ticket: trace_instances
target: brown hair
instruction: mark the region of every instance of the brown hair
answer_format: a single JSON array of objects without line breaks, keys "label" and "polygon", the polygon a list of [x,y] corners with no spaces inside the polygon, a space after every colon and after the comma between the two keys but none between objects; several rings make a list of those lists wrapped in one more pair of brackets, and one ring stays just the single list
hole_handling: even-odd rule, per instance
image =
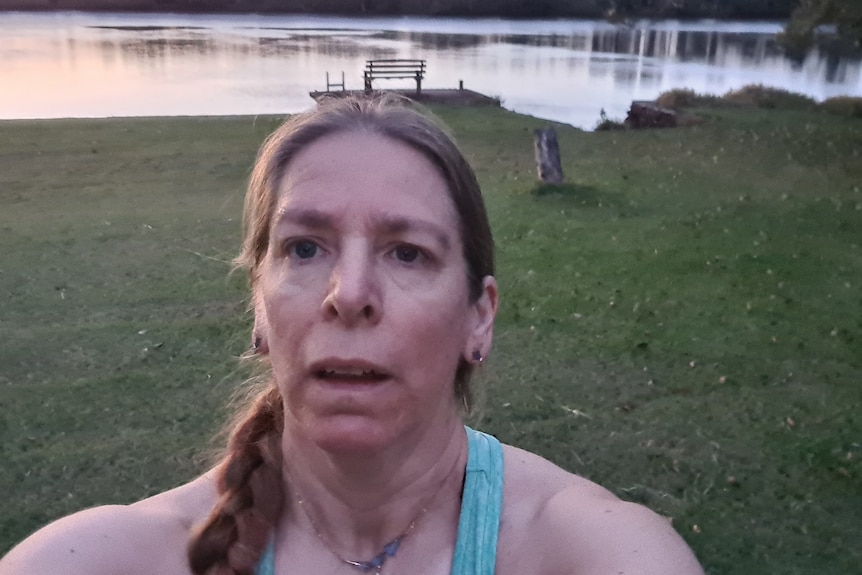
[{"label": "brown hair", "polygon": [[[301,150],[324,136],[345,132],[362,132],[384,136],[405,144],[420,152],[437,167],[448,185],[450,196],[458,215],[470,297],[474,301],[481,297],[483,278],[494,273],[493,241],[480,189],[473,170],[445,130],[403,98],[376,95],[372,97],[331,98],[321,102],[310,111],[292,116],[266,140],[259,151],[246,194],[243,219],[244,238],[240,255],[234,260],[237,266],[248,270],[253,291],[257,280],[259,267],[269,247],[270,225],[281,180],[293,157]],[[283,500],[280,449],[284,412],[283,401],[272,379],[233,428],[225,456],[218,468],[218,499],[209,517],[192,535],[188,549],[190,565],[196,575],[252,575],[282,510]],[[453,392],[469,413],[473,397],[468,384],[472,365],[462,358],[456,372]]]}]

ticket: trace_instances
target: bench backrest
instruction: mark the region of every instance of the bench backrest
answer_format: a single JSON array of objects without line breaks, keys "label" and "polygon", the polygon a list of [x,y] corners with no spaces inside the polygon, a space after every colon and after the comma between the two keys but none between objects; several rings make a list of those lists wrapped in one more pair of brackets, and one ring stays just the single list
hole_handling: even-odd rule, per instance
[{"label": "bench backrest", "polygon": [[378,60],[367,60],[365,69],[363,73],[364,85],[366,92],[371,91],[373,80],[380,79],[411,78],[415,80],[417,93],[421,92],[423,78],[425,73],[426,61],[417,59],[380,59]]},{"label": "bench backrest", "polygon": [[420,77],[424,76],[427,61],[418,59],[378,59],[366,61],[366,75],[377,76],[390,76],[408,74],[411,76],[417,75]]}]

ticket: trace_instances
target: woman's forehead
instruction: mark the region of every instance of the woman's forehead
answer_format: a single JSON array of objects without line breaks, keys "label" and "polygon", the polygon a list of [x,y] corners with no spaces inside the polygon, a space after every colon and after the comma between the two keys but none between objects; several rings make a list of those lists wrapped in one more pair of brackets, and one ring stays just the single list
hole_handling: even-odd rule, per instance
[{"label": "woman's forehead", "polygon": [[438,167],[422,153],[407,144],[380,134],[353,131],[324,136],[299,152],[287,166],[280,183],[273,223],[284,220],[285,216],[303,214],[306,221],[323,218],[334,220],[356,217],[369,218],[390,227],[418,222],[430,222],[439,227],[458,229],[458,218],[448,185]]}]

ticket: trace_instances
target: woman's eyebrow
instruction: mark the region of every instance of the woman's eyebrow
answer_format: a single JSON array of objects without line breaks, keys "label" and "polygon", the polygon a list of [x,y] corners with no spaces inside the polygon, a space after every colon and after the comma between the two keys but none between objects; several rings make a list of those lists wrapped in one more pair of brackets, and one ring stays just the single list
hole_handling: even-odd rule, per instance
[{"label": "woman's eyebrow", "polygon": [[390,214],[384,214],[374,218],[374,226],[386,233],[395,235],[415,230],[429,234],[437,241],[444,250],[448,250],[452,243],[448,234],[442,228],[431,222],[424,220],[399,216],[395,216]]},{"label": "woman's eyebrow", "polygon": [[305,208],[297,209],[286,208],[278,211],[275,222],[276,226],[286,223],[290,223],[300,225],[307,228],[316,229],[330,228],[334,227],[334,222],[332,216],[320,210],[313,208]]},{"label": "woman's eyebrow", "polygon": [[[424,232],[432,236],[444,251],[450,249],[452,242],[448,233],[439,226],[426,220],[388,214],[380,214],[372,217],[371,225],[380,232],[391,235],[401,234],[412,231]],[[277,212],[275,225],[292,224],[315,230],[337,228],[334,216],[330,214],[315,208],[286,208]]]}]

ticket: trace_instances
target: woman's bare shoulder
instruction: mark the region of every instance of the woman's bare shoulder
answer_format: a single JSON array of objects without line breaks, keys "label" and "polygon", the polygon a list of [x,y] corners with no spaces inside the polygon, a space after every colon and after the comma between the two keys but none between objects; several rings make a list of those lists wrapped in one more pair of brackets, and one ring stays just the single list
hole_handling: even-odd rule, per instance
[{"label": "woman's bare shoulder", "polygon": [[10,551],[0,562],[0,575],[113,575],[120,573],[132,575],[147,574],[185,575],[189,573],[185,556],[186,541],[191,527],[206,516],[215,496],[213,481],[207,474],[188,484],[128,506],[116,505],[91,508],[60,519],[39,530]]},{"label": "woman's bare shoulder", "polygon": [[[640,505],[622,501],[606,489],[584,478],[567,472],[541,457],[517,448],[505,446],[505,496],[501,544],[508,538],[514,543],[511,564],[542,566],[531,572],[540,573],[590,575],[594,573],[625,573],[629,575],[701,575],[702,571],[692,552],[666,519]],[[505,563],[508,545],[501,545]]]}]

